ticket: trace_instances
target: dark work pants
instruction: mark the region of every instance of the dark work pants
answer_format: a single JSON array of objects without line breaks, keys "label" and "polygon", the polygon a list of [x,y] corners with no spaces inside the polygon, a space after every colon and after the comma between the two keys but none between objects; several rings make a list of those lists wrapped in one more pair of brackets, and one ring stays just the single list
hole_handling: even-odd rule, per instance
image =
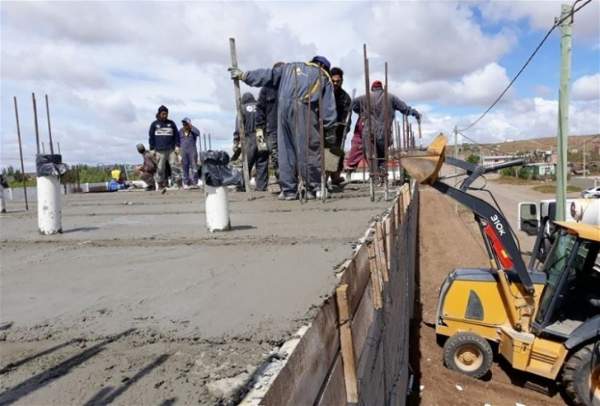
[{"label": "dark work pants", "polygon": [[290,101],[286,103],[280,103],[278,114],[278,144],[279,180],[282,191],[287,194],[296,193],[298,188],[298,175],[303,179],[308,190],[315,192],[320,189],[321,173],[320,138],[318,128],[318,118],[315,106],[311,106],[304,103]]},{"label": "dark work pants", "polygon": [[266,191],[268,184],[268,176],[269,178],[268,169],[269,155],[268,151],[258,151],[255,135],[254,137],[248,137],[248,147],[247,152],[248,169],[251,177],[252,169],[256,167],[256,191]]}]

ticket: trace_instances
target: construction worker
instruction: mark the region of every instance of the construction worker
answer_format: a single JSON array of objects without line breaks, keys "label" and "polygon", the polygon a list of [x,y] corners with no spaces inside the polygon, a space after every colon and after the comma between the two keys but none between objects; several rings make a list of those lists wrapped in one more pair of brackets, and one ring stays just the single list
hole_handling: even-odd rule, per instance
[{"label": "construction worker", "polygon": [[[366,99],[365,95],[359,97],[354,100],[352,104],[352,110],[361,116],[364,122],[362,134],[362,141],[366,156],[370,158],[370,153],[373,145],[373,141],[369,136],[369,126],[371,126],[372,135],[375,137],[375,150],[376,168],[379,173],[374,173],[373,176],[380,176],[381,183],[387,175],[387,171],[385,167],[385,112],[384,91],[382,82],[377,80],[372,83],[371,88],[371,114],[368,118]],[[392,124],[396,110],[405,115],[412,115],[420,122],[421,116],[418,111],[412,108],[393,94],[388,93],[387,110],[387,125],[388,134],[392,134]],[[392,137],[390,136],[388,140],[388,146],[392,144]]]},{"label": "construction worker", "polygon": [[141,180],[145,182],[146,184],[145,190],[155,190],[155,177],[157,170],[157,165],[154,153],[146,150],[144,144],[137,144],[136,148],[138,152],[142,155],[143,159],[143,163],[136,168],[139,174]]},{"label": "construction worker", "polygon": [[172,120],[168,119],[168,108],[161,104],[156,115],[156,120],[150,125],[149,132],[149,145],[151,153],[156,153],[158,159],[157,178],[156,180],[159,188],[164,189],[167,185],[167,161],[170,166],[174,185],[177,180],[175,176],[180,145],[179,138],[179,133],[176,125]]},{"label": "construction worker", "polygon": [[362,139],[362,133],[364,125],[362,119],[359,117],[355,125],[353,136],[351,143],[351,147],[349,155],[346,159],[345,166],[345,170],[348,172],[353,172],[357,168],[360,163],[365,157],[363,144]]},{"label": "construction worker", "polygon": [[[269,148],[270,167],[274,170],[276,178],[279,179],[277,140],[277,107],[278,89],[270,86],[265,86],[260,89],[257,105],[257,113],[256,120],[257,132],[261,131],[265,132]],[[272,68],[276,68],[284,64],[278,61]]]},{"label": "construction worker", "polygon": [[343,77],[344,73],[342,69],[338,67],[331,68],[331,76],[336,104],[337,120],[336,125],[335,138],[327,141],[327,146],[333,154],[339,156],[339,162],[337,171],[330,174],[332,184],[338,186],[344,182],[344,178],[340,176],[343,167],[344,149],[343,141],[346,134],[350,129],[350,123],[348,122],[352,113],[351,107],[352,101],[348,93],[342,88],[343,82]]},{"label": "construction worker", "polygon": [[316,56],[309,62],[301,62],[285,63],[273,69],[259,69],[246,72],[236,68],[230,68],[231,78],[241,80],[250,86],[259,87],[267,86],[278,88],[278,155],[281,192],[279,198],[283,200],[295,200],[299,193],[305,193],[306,199],[314,199],[321,186],[321,142],[319,130],[319,99],[321,99],[321,114],[326,135],[334,133],[337,116],[333,88],[328,71],[331,65],[325,57]]},{"label": "construction worker", "polygon": [[193,126],[190,118],[187,117],[182,120],[182,127],[179,131],[179,135],[183,173],[183,189],[198,188],[198,162],[197,139],[200,135],[199,130]]},{"label": "construction worker", "polygon": [[[242,120],[245,132],[246,152],[246,157],[248,164],[248,172],[252,174],[252,169],[256,167],[256,191],[266,191],[268,184],[268,148],[264,138],[257,137],[256,118],[256,101],[254,97],[251,93],[247,92],[242,97],[242,109],[243,113]],[[234,152],[241,150],[239,130],[236,119],[236,129],[233,134]]]}]

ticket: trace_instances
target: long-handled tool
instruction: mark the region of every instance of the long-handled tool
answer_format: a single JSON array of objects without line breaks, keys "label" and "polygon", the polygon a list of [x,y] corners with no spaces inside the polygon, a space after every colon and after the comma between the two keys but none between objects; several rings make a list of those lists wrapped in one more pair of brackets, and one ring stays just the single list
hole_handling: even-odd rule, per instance
[{"label": "long-handled tool", "polygon": [[389,106],[388,95],[388,65],[385,61],[385,72],[384,95],[384,175],[384,200],[388,202],[389,196],[388,169],[388,164],[389,134],[389,114],[388,110]]},{"label": "long-handled tool", "polygon": [[17,101],[16,96],[13,96],[14,102],[16,122],[18,142],[20,159],[23,188],[25,205],[27,212],[29,208],[28,205],[28,199],[26,182],[26,178],[24,169],[24,165],[22,147],[19,118],[18,112]]},{"label": "long-handled tool", "polygon": [[375,166],[374,160],[375,156],[374,152],[375,140],[373,136],[371,118],[371,101],[369,71],[369,66],[367,54],[367,48],[366,44],[363,44],[364,65],[365,81],[365,93],[367,109],[367,116],[363,125],[367,126],[367,138],[366,142],[368,146],[370,165],[370,200],[374,202],[375,198],[374,182]]},{"label": "long-handled tool", "polygon": [[54,154],[54,150],[52,137],[51,128],[50,116],[49,107],[48,95],[46,93],[45,98],[45,100],[47,116],[48,129],[49,141],[50,152],[53,156]]},{"label": "long-handled tool", "polygon": [[[250,189],[250,179],[247,158],[246,141],[242,107],[240,86],[238,78],[233,80],[234,85],[234,89],[237,112],[237,119],[242,151],[242,160],[244,183],[245,191],[249,200],[253,198]],[[229,38],[230,50],[231,66],[237,69],[238,65],[235,41],[235,38]]]},{"label": "long-handled tool", "polygon": [[327,186],[326,188],[327,177],[325,169],[325,139],[323,119],[322,106],[322,94],[323,90],[322,83],[323,85],[322,76],[322,72],[319,75],[319,80],[318,107],[318,122],[319,126],[320,146],[320,154],[321,176],[321,188],[320,186],[321,201],[325,204],[327,197]]},{"label": "long-handled tool", "polygon": [[[294,139],[296,143],[295,153],[296,155],[296,169],[298,177],[298,184],[297,188],[298,198],[301,204],[305,203],[307,200],[307,171],[306,158],[308,150],[308,139],[310,132],[310,116],[308,113],[304,124],[307,140],[302,146],[296,141],[299,140],[298,134],[299,124],[299,115],[301,99],[300,95],[298,95],[298,74],[296,69],[294,69],[294,95],[295,123],[294,121],[295,128]],[[301,165],[301,159],[303,160]]]}]

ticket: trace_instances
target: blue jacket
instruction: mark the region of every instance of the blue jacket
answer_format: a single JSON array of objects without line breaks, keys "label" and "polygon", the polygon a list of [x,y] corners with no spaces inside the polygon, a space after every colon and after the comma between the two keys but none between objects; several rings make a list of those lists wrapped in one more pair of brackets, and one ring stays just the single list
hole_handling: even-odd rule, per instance
[{"label": "blue jacket", "polygon": [[173,149],[180,146],[179,133],[177,126],[172,120],[168,119],[164,121],[156,120],[150,125],[149,132],[149,146],[150,150],[164,151]]}]

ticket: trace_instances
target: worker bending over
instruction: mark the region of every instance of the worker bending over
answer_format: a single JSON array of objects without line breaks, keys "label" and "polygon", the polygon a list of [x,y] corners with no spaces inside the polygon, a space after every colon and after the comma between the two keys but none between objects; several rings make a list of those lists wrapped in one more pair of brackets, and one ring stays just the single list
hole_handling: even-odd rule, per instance
[{"label": "worker bending over", "polygon": [[281,193],[278,197],[282,200],[294,200],[298,197],[299,187],[298,174],[303,185],[306,199],[314,199],[321,184],[321,142],[319,130],[319,98],[322,104],[321,111],[325,133],[334,132],[337,115],[333,88],[329,74],[330,63],[325,57],[316,56],[309,62],[301,62],[285,63],[271,69],[259,69],[246,72],[236,68],[230,68],[231,78],[241,80],[250,86],[259,87],[267,86],[278,88],[277,112],[278,116],[278,156]]}]

